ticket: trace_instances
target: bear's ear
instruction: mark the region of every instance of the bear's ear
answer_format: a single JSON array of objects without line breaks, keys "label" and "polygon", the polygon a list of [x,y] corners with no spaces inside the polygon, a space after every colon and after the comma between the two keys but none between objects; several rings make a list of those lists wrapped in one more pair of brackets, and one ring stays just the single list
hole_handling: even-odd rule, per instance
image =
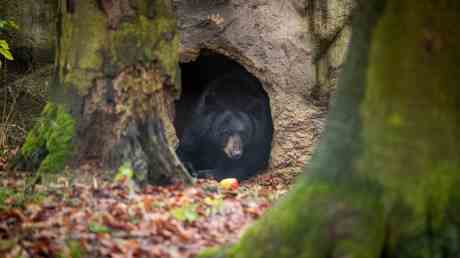
[{"label": "bear's ear", "polygon": [[253,114],[257,114],[261,112],[263,112],[263,104],[261,100],[257,99],[253,99],[250,104],[247,105],[245,109],[246,112]]},{"label": "bear's ear", "polygon": [[204,103],[207,108],[209,107],[214,108],[219,108],[220,106],[220,105],[214,95],[207,95],[206,97],[205,95],[205,99]]}]

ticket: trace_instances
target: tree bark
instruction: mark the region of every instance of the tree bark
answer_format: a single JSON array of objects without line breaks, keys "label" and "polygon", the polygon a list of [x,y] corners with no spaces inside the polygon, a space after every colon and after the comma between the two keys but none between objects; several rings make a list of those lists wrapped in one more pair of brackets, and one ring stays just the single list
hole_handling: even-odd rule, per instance
[{"label": "tree bark", "polygon": [[294,190],[245,234],[239,243],[222,249],[206,251],[201,257],[249,257],[253,258],[310,257],[458,257],[460,253],[460,221],[458,217],[460,193],[457,189],[460,180],[460,93],[458,89],[460,61],[460,31],[454,26],[460,22],[460,2],[452,0],[404,0],[360,1],[361,14],[354,22],[351,47],[339,83],[337,95],[333,104],[323,141],[315,153],[310,171],[300,178]]},{"label": "tree bark", "polygon": [[45,0],[25,0],[21,1],[11,0],[0,0],[0,17],[12,20],[19,26],[19,30],[10,30],[2,36],[7,39],[15,55],[15,59],[31,62],[27,65],[38,65],[51,64],[54,59],[56,28],[55,24],[57,11],[57,1]]},{"label": "tree bark", "polygon": [[307,25],[304,7],[300,0],[267,1],[249,0],[236,0],[226,1],[204,0],[197,1],[183,0],[174,0],[177,11],[178,27],[181,37],[181,62],[191,64],[195,62],[200,62],[200,58],[210,54],[217,54],[222,55],[239,64],[260,81],[269,98],[274,130],[270,163],[267,172],[294,174],[298,172],[310,158],[317,134],[322,129],[323,115],[323,110],[316,105],[310,96],[316,82],[315,67],[313,60],[316,50],[311,30]]},{"label": "tree bark", "polygon": [[37,168],[39,172],[57,172],[67,164],[74,168],[86,164],[113,171],[124,165],[129,165],[135,173],[135,177],[141,182],[166,183],[175,179],[189,181],[187,173],[175,155],[172,147],[177,140],[171,120],[174,112],[173,100],[180,91],[176,83],[179,38],[176,32],[175,18],[170,0],[149,1],[107,0],[60,0],[59,5],[59,31],[55,81],[51,88],[51,100],[45,108],[40,121],[29,134],[20,154],[18,167]]},{"label": "tree bark", "polygon": [[[0,70],[0,89],[5,89],[9,87],[11,83],[20,77],[34,73],[35,71],[53,63],[56,46],[56,27],[57,1],[43,0],[25,0],[21,1],[11,0],[0,0],[0,19],[13,21],[18,25],[18,29],[9,28],[5,30],[0,31],[0,37],[8,42],[11,51],[13,55],[14,60],[4,62]],[[25,106],[35,109],[35,105],[28,105],[26,101],[26,105],[18,103],[19,108],[16,113],[25,114],[21,108]],[[35,91],[38,88],[45,88],[44,84],[40,83],[36,83],[31,91]],[[14,96],[8,96],[8,105],[17,100]],[[21,89],[14,88],[15,93],[20,92]],[[44,106],[36,106],[40,109]],[[34,112],[29,111],[28,115]],[[31,76],[39,76],[35,74]],[[37,72],[42,73],[43,71]]]}]

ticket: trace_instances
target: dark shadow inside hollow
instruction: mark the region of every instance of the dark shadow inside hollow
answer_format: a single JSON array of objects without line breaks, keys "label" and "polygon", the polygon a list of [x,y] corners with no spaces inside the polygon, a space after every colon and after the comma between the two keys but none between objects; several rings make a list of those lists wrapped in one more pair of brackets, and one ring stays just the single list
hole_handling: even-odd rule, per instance
[{"label": "dark shadow inside hollow", "polygon": [[[195,61],[187,63],[181,63],[180,66],[181,70],[182,90],[180,98],[176,103],[176,115],[174,123],[176,128],[177,134],[180,139],[184,128],[191,117],[192,113],[205,89],[207,84],[221,77],[231,73],[254,77],[242,66],[238,63],[223,55],[213,53],[209,51],[202,51],[202,53]],[[263,89],[259,81],[260,90],[264,90]]]},{"label": "dark shadow inside hollow", "polygon": [[[273,131],[273,125],[268,94],[264,90],[260,81],[242,66],[228,57],[208,51],[203,51],[195,61],[181,64],[181,70],[182,92],[180,98],[176,103],[176,114],[174,123],[179,141],[178,156],[184,161],[185,156],[196,170],[206,170],[218,168],[219,172],[213,172],[211,176],[217,179],[232,176],[242,179],[248,178],[267,166],[270,154]],[[235,137],[226,137],[226,133]]]}]

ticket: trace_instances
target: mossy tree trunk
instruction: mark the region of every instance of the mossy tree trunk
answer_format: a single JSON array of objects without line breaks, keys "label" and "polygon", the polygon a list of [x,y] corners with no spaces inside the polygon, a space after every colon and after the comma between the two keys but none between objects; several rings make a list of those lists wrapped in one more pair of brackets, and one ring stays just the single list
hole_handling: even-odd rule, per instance
[{"label": "mossy tree trunk", "polygon": [[30,133],[21,151],[19,167],[38,168],[39,173],[60,171],[66,164],[76,168],[84,164],[113,171],[123,165],[131,166],[137,179],[142,182],[159,183],[169,182],[174,179],[185,181],[189,180],[183,167],[175,155],[172,147],[176,139],[171,120],[174,111],[173,99],[179,92],[176,84],[179,42],[171,0],[152,1],[148,0],[131,1],[127,0],[59,0],[58,48],[57,52],[55,82],[51,89],[52,100],[45,108],[40,121]]},{"label": "mossy tree trunk", "polygon": [[301,178],[293,191],[245,234],[240,242],[232,246],[206,253],[202,257],[274,258],[358,257],[460,257],[460,192],[458,188],[460,181],[460,56],[460,2],[455,0],[378,0],[364,1],[360,3],[361,13],[354,23],[351,47],[330,115],[323,141],[314,156],[311,171]]}]

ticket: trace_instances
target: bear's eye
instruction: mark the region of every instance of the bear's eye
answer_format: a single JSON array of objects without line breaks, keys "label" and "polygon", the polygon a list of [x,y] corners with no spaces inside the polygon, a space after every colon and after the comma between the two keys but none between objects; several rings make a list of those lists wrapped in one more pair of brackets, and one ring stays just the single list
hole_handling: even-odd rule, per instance
[{"label": "bear's eye", "polygon": [[221,133],[222,136],[230,136],[231,135],[231,131],[227,129],[225,131],[224,129]]}]

